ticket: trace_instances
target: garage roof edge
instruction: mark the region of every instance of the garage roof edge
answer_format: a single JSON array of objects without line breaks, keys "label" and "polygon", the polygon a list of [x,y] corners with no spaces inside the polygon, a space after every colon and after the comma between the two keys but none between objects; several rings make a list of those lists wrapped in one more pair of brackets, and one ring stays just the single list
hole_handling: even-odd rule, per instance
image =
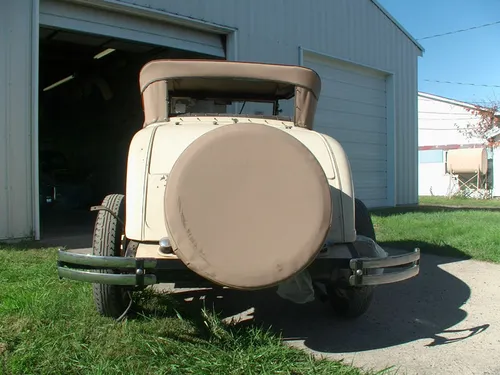
[{"label": "garage roof edge", "polygon": [[[93,6],[97,6],[101,8],[109,8],[117,10],[126,11],[134,10],[141,12],[146,12],[165,18],[169,18],[170,21],[184,26],[188,25],[203,30],[210,30],[224,34],[237,30],[237,28],[230,27],[225,25],[221,25],[174,13],[165,10],[155,9],[151,7],[146,7],[132,3],[124,3],[119,0],[69,0],[72,2]],[[417,47],[422,53],[426,50],[377,0],[370,0],[373,4],[399,28]]]},{"label": "garage roof edge", "polygon": [[423,54],[425,52],[425,48],[405,29],[386,9],[382,6],[378,0],[371,0],[379,9],[381,11],[403,32],[417,47]]},{"label": "garage roof edge", "polygon": [[[462,107],[472,109],[479,109],[487,111],[490,108],[483,106],[481,106],[477,104],[465,102],[445,97],[441,96],[420,91],[416,94],[420,97],[425,98],[431,100],[439,101],[445,103]],[[500,111],[496,111],[495,116],[500,116]]]},{"label": "garage roof edge", "polygon": [[219,24],[171,12],[164,9],[157,9],[150,6],[145,6],[132,3],[123,2],[122,0],[63,0],[75,3],[110,10],[118,11],[124,13],[132,13],[167,21],[180,26],[189,27],[204,31],[209,31],[223,35],[228,34],[237,30],[237,28]]}]

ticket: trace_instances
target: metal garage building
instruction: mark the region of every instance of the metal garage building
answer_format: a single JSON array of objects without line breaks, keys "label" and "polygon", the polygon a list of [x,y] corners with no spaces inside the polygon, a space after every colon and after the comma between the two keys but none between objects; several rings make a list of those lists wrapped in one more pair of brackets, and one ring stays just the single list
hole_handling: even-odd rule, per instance
[{"label": "metal garage building", "polygon": [[315,69],[324,81],[314,128],[338,139],[347,151],[353,169],[356,195],[372,207],[416,203],[418,199],[417,152],[417,61],[424,49],[374,0],[316,0],[313,8],[309,2],[293,0],[283,1],[169,0],[2,0],[0,4],[0,47],[3,52],[0,57],[0,181],[0,239],[40,238],[39,185],[39,42],[52,30],[63,30],[61,38],[75,32],[86,33],[124,41],[133,41],[232,60],[256,61],[304,65]]}]

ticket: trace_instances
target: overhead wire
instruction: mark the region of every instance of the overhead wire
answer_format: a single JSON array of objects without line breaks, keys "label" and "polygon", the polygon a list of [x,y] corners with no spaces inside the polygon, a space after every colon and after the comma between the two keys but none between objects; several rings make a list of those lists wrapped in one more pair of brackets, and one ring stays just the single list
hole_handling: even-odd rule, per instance
[{"label": "overhead wire", "polygon": [[459,82],[447,81],[437,80],[423,79],[424,81],[429,82],[435,83],[452,84],[460,85],[475,86],[479,87],[496,88],[500,88],[500,85],[490,84],[479,84],[471,83]]},{"label": "overhead wire", "polygon": [[[435,34],[417,39],[418,41],[452,35],[459,33],[475,30],[495,25],[500,24],[500,21],[497,21],[489,23],[480,25],[439,34]],[[424,81],[434,83],[451,84],[458,85],[479,87],[494,88],[500,88],[500,85],[490,84],[481,84],[461,82],[446,81],[440,80],[436,80],[424,79]],[[418,130],[425,131],[452,131],[456,132],[457,128],[430,128],[422,127]],[[442,120],[449,120],[456,121],[465,120],[469,120],[472,118],[461,118],[447,119],[443,118]],[[420,120],[431,121],[439,119],[426,119],[420,118]],[[468,129],[463,127],[458,127],[458,131],[464,129],[462,130]],[[436,114],[446,114],[442,113],[436,112]],[[430,114],[433,112],[426,112]],[[458,113],[453,115],[459,115]]]},{"label": "overhead wire", "polygon": [[[424,37],[417,39],[418,40],[424,40],[434,38],[451,35],[487,27],[500,24],[500,21],[496,21],[494,22],[488,23],[467,28],[457,30],[444,33],[436,34]],[[424,79],[424,81],[433,83],[450,84],[458,85],[479,87],[492,88],[500,88],[500,85],[492,84],[481,84],[462,82],[445,81],[441,80],[436,80]]]},{"label": "overhead wire", "polygon": [[436,34],[420,38],[417,39],[417,41],[446,36],[455,34],[478,29],[495,25],[500,24],[500,21],[496,21],[489,23],[475,26],[467,28],[457,30],[444,33]]},{"label": "overhead wire", "polygon": [[468,129],[466,127],[450,128],[428,128],[422,127],[417,130],[439,131],[454,131],[456,132],[458,130],[464,130]]},{"label": "overhead wire", "polygon": [[431,114],[435,114],[448,115],[466,116],[470,117],[472,115],[468,113],[459,113],[447,112],[429,111],[419,111],[419,113]]},{"label": "overhead wire", "polygon": [[448,120],[464,122],[467,121],[475,121],[478,119],[476,118],[436,118],[427,118],[419,117],[419,120],[428,121],[428,122],[433,121],[441,121]]}]

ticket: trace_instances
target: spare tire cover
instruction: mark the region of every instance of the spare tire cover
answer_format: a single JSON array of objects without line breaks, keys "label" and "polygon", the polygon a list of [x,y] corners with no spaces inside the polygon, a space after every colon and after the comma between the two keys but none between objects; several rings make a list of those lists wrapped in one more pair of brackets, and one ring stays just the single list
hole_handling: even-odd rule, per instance
[{"label": "spare tire cover", "polygon": [[214,283],[237,289],[256,289],[274,286],[305,268],[316,256],[323,244],[331,224],[332,208],[329,185],[323,169],[315,157],[299,140],[282,130],[265,125],[246,123],[238,123],[219,127],[201,136],[186,148],[175,163],[167,180],[165,195],[165,221],[175,254],[193,271]]}]

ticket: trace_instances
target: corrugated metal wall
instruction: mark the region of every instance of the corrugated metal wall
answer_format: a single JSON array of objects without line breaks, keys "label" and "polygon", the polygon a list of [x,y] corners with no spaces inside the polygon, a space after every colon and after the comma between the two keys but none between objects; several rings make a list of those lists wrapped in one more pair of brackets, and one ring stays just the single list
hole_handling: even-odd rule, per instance
[{"label": "corrugated metal wall", "polygon": [[33,220],[31,143],[32,73],[32,25],[33,5],[31,0],[0,0],[0,82],[1,86],[0,91],[0,239],[26,238],[32,235]]},{"label": "corrugated metal wall", "polygon": [[[243,60],[282,63],[299,63],[299,46],[322,53],[394,73],[396,90],[396,188],[398,205],[416,203],[418,199],[417,122],[417,57],[420,51],[371,0],[315,0],[313,8],[309,2],[294,0],[191,0],[187,1],[167,0],[119,0],[123,2],[175,13],[231,27],[238,28],[238,59]],[[32,121],[31,117],[32,99],[32,34],[33,0],[1,0],[0,8],[0,79],[0,134],[0,239],[31,236],[33,228],[32,159]]]},{"label": "corrugated metal wall", "polygon": [[396,204],[413,204],[418,202],[418,184],[417,71],[417,57],[421,52],[398,27],[370,0],[315,0],[312,8],[310,2],[299,0],[191,0],[187,1],[167,0],[119,0],[126,2],[175,13],[223,25],[237,28],[239,35],[239,59],[244,60],[282,63],[298,63],[298,46],[351,61],[394,73],[395,77],[396,137]]}]

